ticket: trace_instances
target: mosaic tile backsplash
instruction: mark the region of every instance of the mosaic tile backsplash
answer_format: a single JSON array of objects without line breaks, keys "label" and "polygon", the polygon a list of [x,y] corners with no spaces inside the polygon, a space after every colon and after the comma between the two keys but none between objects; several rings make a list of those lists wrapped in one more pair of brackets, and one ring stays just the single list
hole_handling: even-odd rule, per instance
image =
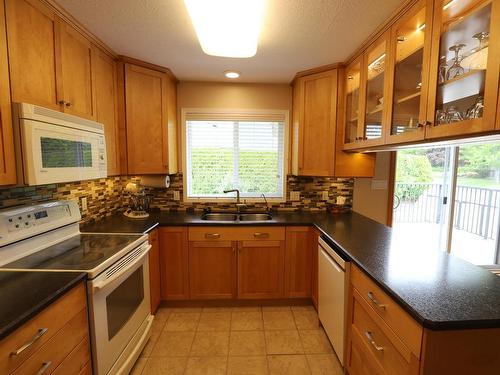
[{"label": "mosaic tile backsplash", "polygon": [[50,200],[73,199],[87,198],[87,211],[81,210],[83,222],[98,220],[115,212],[123,207],[122,194],[124,183],[127,180],[123,177],[110,177],[110,178],[67,183],[53,184],[28,187],[15,187],[7,189],[0,189],[0,208],[4,208],[26,204],[32,204]]},{"label": "mosaic tile backsplash", "polygon": [[[287,181],[287,201],[279,203],[273,203],[269,202],[270,208],[282,211],[291,211],[302,210],[311,211],[326,210],[328,206],[336,202],[337,196],[344,196],[346,199],[345,205],[352,205],[353,179],[343,178],[319,177],[308,177],[288,176]],[[147,188],[148,192],[152,197],[150,207],[162,210],[177,211],[185,211],[202,210],[208,207],[218,210],[234,210],[234,203],[221,203],[205,202],[187,203],[183,202],[183,181],[181,173],[171,177],[171,184],[169,189]],[[265,204],[262,199],[262,202],[252,203],[247,203],[247,209],[265,209]],[[290,192],[293,191],[300,192],[300,201],[290,201]],[[174,200],[174,194],[175,190],[179,192],[180,200]],[[327,192],[328,199],[324,199],[324,192]]]},{"label": "mosaic tile backsplash", "polygon": [[[19,205],[36,203],[50,200],[69,199],[76,199],[87,198],[87,210],[82,212],[82,221],[86,222],[98,220],[124,209],[127,205],[128,200],[124,188],[129,181],[139,181],[140,177],[131,177],[121,176],[95,180],[28,187],[16,187],[5,189],[0,189],[0,209]],[[326,210],[331,204],[336,202],[338,195],[346,198],[346,205],[352,205],[353,179],[349,179],[322,177],[307,177],[287,176],[287,201],[280,203],[269,203],[270,208],[281,211],[294,211],[298,210],[313,211]],[[234,203],[183,203],[183,185],[182,174],[171,176],[171,185],[169,189],[147,188],[147,192],[152,197],[150,207],[154,209],[173,211],[195,211],[210,207],[216,210],[234,210]],[[255,203],[247,203],[248,210],[265,209],[264,201]],[[296,201],[289,200],[291,191],[300,192],[300,200]],[[174,194],[175,190],[179,192],[180,200],[174,200]]]}]

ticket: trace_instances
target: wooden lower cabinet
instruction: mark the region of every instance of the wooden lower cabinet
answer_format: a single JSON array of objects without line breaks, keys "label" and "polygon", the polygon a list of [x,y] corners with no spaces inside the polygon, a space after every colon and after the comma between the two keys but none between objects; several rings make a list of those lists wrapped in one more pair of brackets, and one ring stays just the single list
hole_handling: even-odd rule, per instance
[{"label": "wooden lower cabinet", "polygon": [[285,245],[284,241],[242,241],[238,243],[238,293],[237,297],[245,299],[252,298],[258,299],[269,298],[280,298],[284,296],[284,277]]},{"label": "wooden lower cabinet", "polygon": [[500,329],[434,330],[425,329],[418,323],[360,269],[352,264],[348,308],[346,365],[349,375],[381,374],[386,375],[464,375],[471,374],[492,375],[497,374],[500,367],[500,357],[497,352],[500,345]]},{"label": "wooden lower cabinet", "polygon": [[160,259],[160,252],[158,236],[158,230],[153,230],[149,235],[149,241],[152,246],[149,253],[149,265],[150,287],[150,298],[151,312],[154,316],[158,308],[161,301],[161,282]]},{"label": "wooden lower cabinet", "polygon": [[311,298],[312,284],[313,252],[316,251],[314,242],[312,228],[307,226],[302,226],[298,227],[286,227],[285,271],[285,296],[291,298]]},{"label": "wooden lower cabinet", "polygon": [[[90,364],[90,350],[85,286],[82,282],[66,293],[11,334],[0,341],[0,374],[40,374],[44,373],[63,374],[79,374]],[[11,355],[12,351],[21,348],[32,340],[39,335],[37,339],[18,355]],[[39,331],[43,327],[46,331]]]},{"label": "wooden lower cabinet", "polygon": [[188,231],[187,227],[162,227],[158,229],[159,235],[159,248],[160,280],[161,300],[185,300],[189,299],[189,278],[188,255]]},{"label": "wooden lower cabinet", "polygon": [[311,299],[316,309],[318,309],[318,239],[321,233],[316,229],[312,229],[312,272],[311,295]]},{"label": "wooden lower cabinet", "polygon": [[196,241],[189,243],[189,273],[190,295],[191,299],[228,299],[235,297],[235,279],[236,243],[231,241]]}]

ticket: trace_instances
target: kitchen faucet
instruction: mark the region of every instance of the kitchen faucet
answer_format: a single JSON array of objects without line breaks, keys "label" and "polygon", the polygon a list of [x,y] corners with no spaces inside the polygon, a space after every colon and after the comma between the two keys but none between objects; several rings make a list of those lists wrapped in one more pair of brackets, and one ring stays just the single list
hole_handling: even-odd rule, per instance
[{"label": "kitchen faucet", "polygon": [[241,209],[248,207],[246,205],[246,204],[240,202],[240,193],[239,189],[231,189],[229,190],[224,190],[223,192],[227,194],[228,193],[235,192],[237,193],[236,204],[237,213],[240,213]]}]

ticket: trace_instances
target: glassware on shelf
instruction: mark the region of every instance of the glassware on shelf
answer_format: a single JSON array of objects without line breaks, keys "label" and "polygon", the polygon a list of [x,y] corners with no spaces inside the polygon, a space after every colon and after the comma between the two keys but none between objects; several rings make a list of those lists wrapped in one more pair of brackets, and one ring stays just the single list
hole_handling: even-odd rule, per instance
[{"label": "glassware on shelf", "polygon": [[464,120],[463,114],[454,106],[450,106],[447,110],[447,117],[448,123],[459,122]]},{"label": "glassware on shelf", "polygon": [[465,117],[468,119],[473,119],[480,118],[483,116],[484,102],[484,97],[482,96],[478,96],[475,101],[475,102],[471,107],[467,109]]},{"label": "glassware on shelf", "polygon": [[447,114],[445,110],[444,110],[438,109],[440,110],[436,110],[436,122],[438,125],[447,124]]},{"label": "glassware on shelf", "polygon": [[447,63],[446,56],[442,56],[440,57],[439,72],[439,82],[442,83],[446,81]]},{"label": "glassware on shelf", "polygon": [[484,31],[477,33],[472,36],[473,38],[478,40],[479,44],[479,45],[475,50],[477,51],[482,49],[488,46],[489,38],[489,32],[487,31]]},{"label": "glassware on shelf", "polygon": [[464,68],[461,65],[461,58],[459,55],[460,50],[464,48],[467,45],[460,43],[449,47],[449,50],[455,52],[455,55],[453,59],[452,58],[453,63],[449,68],[447,71],[446,76],[446,81],[456,78],[464,74],[465,72]]}]

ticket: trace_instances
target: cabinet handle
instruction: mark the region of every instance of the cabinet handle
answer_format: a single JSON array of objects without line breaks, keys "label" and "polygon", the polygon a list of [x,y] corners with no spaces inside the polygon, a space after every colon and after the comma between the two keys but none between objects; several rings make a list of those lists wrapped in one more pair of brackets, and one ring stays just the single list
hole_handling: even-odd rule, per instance
[{"label": "cabinet handle", "polygon": [[206,239],[216,239],[220,238],[220,234],[216,233],[206,233],[205,236]]},{"label": "cabinet handle", "polygon": [[417,127],[420,128],[424,128],[425,125],[422,123],[418,123]]},{"label": "cabinet handle", "polygon": [[36,334],[31,338],[31,340],[26,343],[16,350],[11,352],[9,356],[17,356],[19,355],[31,346],[39,339],[48,331],[48,328],[40,328]]},{"label": "cabinet handle", "polygon": [[381,304],[375,297],[373,293],[374,292],[368,292],[367,295],[368,299],[379,308],[381,309],[385,309],[386,307],[386,305],[385,304]]},{"label": "cabinet handle", "polygon": [[254,238],[269,238],[269,233],[265,233],[255,232],[254,234]]},{"label": "cabinet handle", "polygon": [[65,105],[66,107],[70,107],[72,104],[70,102],[66,102]]},{"label": "cabinet handle", "polygon": [[365,335],[367,339],[370,343],[375,349],[375,350],[379,351],[383,351],[385,349],[381,346],[377,345],[373,338],[372,332],[368,331],[365,331]]},{"label": "cabinet handle", "polygon": [[40,375],[44,374],[47,369],[52,365],[52,362],[50,361],[42,363],[42,366],[36,374],[36,375]]},{"label": "cabinet handle", "polygon": [[59,100],[58,103],[60,105],[64,105],[67,103],[63,100]]}]

